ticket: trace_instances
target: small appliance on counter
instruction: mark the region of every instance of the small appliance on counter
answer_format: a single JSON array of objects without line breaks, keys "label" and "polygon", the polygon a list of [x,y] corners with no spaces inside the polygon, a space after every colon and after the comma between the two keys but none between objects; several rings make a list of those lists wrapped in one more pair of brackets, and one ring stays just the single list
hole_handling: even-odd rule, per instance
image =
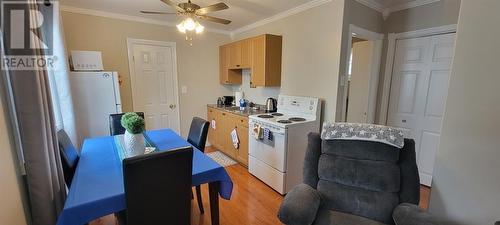
[{"label": "small appliance on counter", "polygon": [[232,106],[233,104],[234,98],[235,100],[234,96],[224,96],[222,97],[221,98],[222,102],[224,106]]},{"label": "small appliance on counter", "polygon": [[241,90],[239,91],[234,92],[235,100],[236,105],[239,106],[240,106],[240,103],[241,99],[244,99],[244,94]]},{"label": "small appliance on counter", "polygon": [[102,53],[99,51],[71,51],[70,54],[70,66],[72,71],[103,71],[104,69],[102,61]]},{"label": "small appliance on counter", "polygon": [[277,100],[273,98],[268,98],[266,101],[266,112],[276,112],[277,110]]}]

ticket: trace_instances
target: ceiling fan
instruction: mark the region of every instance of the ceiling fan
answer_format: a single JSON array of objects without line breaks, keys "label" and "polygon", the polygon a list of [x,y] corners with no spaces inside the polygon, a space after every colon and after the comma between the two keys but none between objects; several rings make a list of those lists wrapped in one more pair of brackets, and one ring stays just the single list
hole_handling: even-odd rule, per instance
[{"label": "ceiling fan", "polygon": [[206,15],[207,13],[228,9],[229,7],[224,3],[219,3],[204,7],[203,8],[198,5],[191,2],[191,0],[188,0],[188,2],[182,3],[177,4],[171,0],[160,0],[164,3],[176,9],[176,13],[161,12],[151,11],[140,11],[141,13],[162,15],[175,14],[185,16],[188,18],[191,18],[191,20],[198,19],[206,20],[212,22],[223,24],[227,25],[232,21],[224,19],[210,16]]}]

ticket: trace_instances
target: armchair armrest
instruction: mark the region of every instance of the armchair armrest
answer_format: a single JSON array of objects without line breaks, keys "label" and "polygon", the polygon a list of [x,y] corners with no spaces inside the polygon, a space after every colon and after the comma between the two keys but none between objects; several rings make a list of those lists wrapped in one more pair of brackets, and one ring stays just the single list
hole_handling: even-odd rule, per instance
[{"label": "armchair armrest", "polygon": [[396,225],[435,225],[439,224],[437,220],[428,213],[422,209],[421,209],[416,205],[407,203],[403,203],[398,205],[393,212],[393,218]]},{"label": "armchair armrest", "polygon": [[278,217],[282,223],[289,225],[311,225],[314,221],[321,202],[321,200],[319,192],[308,185],[304,184],[300,184],[295,187],[285,196],[284,200],[281,205],[278,213]]}]

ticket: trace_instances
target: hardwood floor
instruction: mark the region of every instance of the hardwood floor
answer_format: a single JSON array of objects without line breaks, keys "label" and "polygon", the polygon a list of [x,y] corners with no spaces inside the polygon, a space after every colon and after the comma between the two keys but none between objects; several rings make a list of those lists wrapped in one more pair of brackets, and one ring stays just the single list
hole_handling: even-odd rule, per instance
[{"label": "hardwood floor", "polygon": [[[220,225],[264,225],[281,224],[276,216],[283,197],[259,180],[251,175],[246,168],[240,165],[236,165],[225,168],[233,180],[234,185],[231,200],[220,199]],[[200,215],[196,200],[192,200],[192,225],[210,225],[210,210],[208,196],[208,185],[202,185],[203,202],[205,213]],[[430,191],[429,187],[421,186],[420,207],[427,209]],[[114,217],[110,215],[90,223],[92,225],[115,225]]]}]

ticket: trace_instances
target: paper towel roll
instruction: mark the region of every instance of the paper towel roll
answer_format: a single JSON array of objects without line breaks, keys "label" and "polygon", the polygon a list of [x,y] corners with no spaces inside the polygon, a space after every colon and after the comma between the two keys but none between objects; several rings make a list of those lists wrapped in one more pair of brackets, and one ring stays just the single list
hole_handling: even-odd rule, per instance
[{"label": "paper towel roll", "polygon": [[243,94],[245,94],[241,91],[237,91],[239,92],[235,92],[235,100],[236,106],[239,106],[240,104],[240,100],[244,97]]}]

